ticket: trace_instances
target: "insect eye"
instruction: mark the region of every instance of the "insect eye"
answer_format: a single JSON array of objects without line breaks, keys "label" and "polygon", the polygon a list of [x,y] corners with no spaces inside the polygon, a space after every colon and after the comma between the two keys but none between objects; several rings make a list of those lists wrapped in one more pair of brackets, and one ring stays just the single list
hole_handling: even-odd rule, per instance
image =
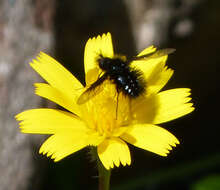
[{"label": "insect eye", "polygon": [[99,58],[101,59],[98,59],[98,61],[100,68],[103,68],[105,64],[105,60],[103,58]]},{"label": "insect eye", "polygon": [[100,58],[98,59],[99,67],[104,70],[108,70],[109,68],[109,64],[110,66],[111,60],[108,58]]}]

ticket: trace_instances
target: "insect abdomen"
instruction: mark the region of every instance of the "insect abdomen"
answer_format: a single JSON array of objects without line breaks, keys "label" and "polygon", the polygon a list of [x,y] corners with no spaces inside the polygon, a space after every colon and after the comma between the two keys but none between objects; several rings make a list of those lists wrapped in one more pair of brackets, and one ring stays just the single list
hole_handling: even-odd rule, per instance
[{"label": "insect abdomen", "polygon": [[122,91],[124,94],[134,98],[137,97],[145,91],[145,83],[141,77],[140,73],[137,71],[130,71],[123,74],[116,76],[116,78],[114,80],[115,84],[116,82],[117,89],[118,91]]}]

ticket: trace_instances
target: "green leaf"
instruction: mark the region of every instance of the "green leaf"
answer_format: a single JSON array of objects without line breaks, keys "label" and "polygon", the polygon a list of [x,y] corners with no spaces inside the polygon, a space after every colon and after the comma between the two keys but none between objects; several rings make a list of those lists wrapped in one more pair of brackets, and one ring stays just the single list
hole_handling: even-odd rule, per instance
[{"label": "green leaf", "polygon": [[191,186],[191,190],[219,190],[220,188],[220,175],[215,174],[217,175],[211,175],[206,177],[202,179],[201,179]]}]

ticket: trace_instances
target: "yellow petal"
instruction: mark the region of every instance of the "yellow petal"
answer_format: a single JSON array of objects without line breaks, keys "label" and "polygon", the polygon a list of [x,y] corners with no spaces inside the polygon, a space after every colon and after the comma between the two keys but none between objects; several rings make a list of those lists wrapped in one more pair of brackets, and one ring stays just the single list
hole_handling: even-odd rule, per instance
[{"label": "yellow petal", "polygon": [[[173,74],[173,70],[169,69],[165,66],[166,62],[168,56],[167,55],[156,58],[142,59],[143,60],[133,61],[131,64],[131,66],[141,70],[143,73],[147,84],[146,93],[148,95],[159,92],[164,86],[166,84]],[[146,55],[155,51],[156,51],[156,47],[155,49],[152,45],[141,52],[141,53],[137,56]]]},{"label": "yellow petal", "polygon": [[146,48],[137,55],[140,56],[141,56],[149,54],[156,51],[156,48],[152,45]]},{"label": "yellow petal", "polygon": [[172,76],[173,74],[173,70],[171,69],[166,69],[168,68],[163,65],[165,65],[165,61],[164,64],[162,63],[156,65],[150,76],[146,78],[147,84],[146,91],[146,95],[148,96],[154,93],[156,93],[160,91],[166,84]]},{"label": "yellow petal", "polygon": [[112,58],[114,54],[113,49],[111,34],[109,33],[105,34],[102,35],[95,38],[96,37],[93,38],[88,40],[85,47],[84,58],[84,64],[86,79],[86,85],[88,86],[92,84],[92,83],[96,81],[101,71],[98,66],[97,59],[100,54],[106,57]]},{"label": "yellow petal", "polygon": [[[131,67],[134,67],[141,70],[144,74],[146,78],[150,75],[154,68],[157,64],[157,63],[159,63],[154,61],[158,59],[148,59],[147,61],[143,59],[139,59],[141,60],[132,61],[131,63]],[[156,51],[156,48],[153,46],[151,46],[145,49],[140,53],[139,52],[138,56],[146,55],[148,54]]]},{"label": "yellow petal", "polygon": [[35,83],[35,93],[40,96],[44,98],[48,99],[52,101],[66,109],[79,116],[80,116],[80,112],[79,105],[76,103],[79,95],[78,93],[82,91],[80,90],[76,90],[72,92],[72,96],[69,96],[69,94],[65,94],[57,89],[47,84],[43,83]]},{"label": "yellow petal", "polygon": [[26,133],[48,134],[53,134],[63,132],[67,133],[72,132],[76,132],[78,131],[83,132],[87,131],[87,128],[84,122],[82,121],[76,116],[68,112],[63,111],[54,109],[49,109],[43,108],[41,109],[34,109],[25,111],[17,115],[16,114],[16,119],[21,122],[20,123],[21,132]]},{"label": "yellow petal", "polygon": [[154,124],[158,124],[172,120],[183,116],[193,111],[194,109],[193,104],[188,102],[192,99],[188,96],[190,96],[190,89],[186,88],[176,88],[178,89],[173,89],[164,91],[157,94],[156,98],[158,101],[158,106],[159,106],[156,110],[156,115],[153,121]]},{"label": "yellow petal", "polygon": [[192,99],[189,97],[190,93],[190,89],[184,88],[176,88],[178,89],[173,89],[164,91],[149,97],[140,97],[136,100],[132,102],[132,106],[131,106],[133,117],[139,123],[149,123],[158,124],[172,120],[183,116],[193,111],[193,109],[194,111],[193,104],[188,102]]},{"label": "yellow petal", "polygon": [[65,133],[60,133],[53,135],[46,140],[41,147],[39,151],[39,153],[47,154],[47,156],[52,158],[55,162],[58,161],[71,154],[82,149],[88,145],[86,140],[87,136],[85,133],[81,132],[75,132],[67,133],[69,132]]},{"label": "yellow petal", "polygon": [[81,83],[66,69],[59,63],[54,59],[46,54],[42,52],[41,52],[37,58],[37,59],[30,63],[31,67],[39,74],[53,87],[64,94],[69,97],[75,98],[74,95],[78,94],[78,97],[80,93],[81,94],[83,87]]},{"label": "yellow petal", "polygon": [[127,131],[119,137],[123,138],[122,139],[135,146],[155,153],[162,156],[167,156],[167,155],[172,148],[171,146],[177,146],[175,145],[180,143],[179,142],[176,138],[175,136],[174,136],[166,130],[160,127],[154,125],[148,124],[137,124],[130,127],[128,127],[128,131]]},{"label": "yellow petal", "polygon": [[119,167],[120,163],[124,166],[127,164],[130,165],[131,161],[129,148],[128,148],[127,144],[118,138],[110,138],[112,139],[107,139],[102,142],[98,147],[98,154],[101,161],[105,168],[108,169],[113,168],[115,164],[115,166]]}]

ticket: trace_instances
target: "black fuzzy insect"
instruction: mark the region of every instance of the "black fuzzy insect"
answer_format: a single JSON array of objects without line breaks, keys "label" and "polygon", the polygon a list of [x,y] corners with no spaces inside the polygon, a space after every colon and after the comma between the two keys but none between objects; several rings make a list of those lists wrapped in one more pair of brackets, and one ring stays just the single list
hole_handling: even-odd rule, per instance
[{"label": "black fuzzy insect", "polygon": [[112,59],[101,56],[100,56],[98,60],[99,66],[105,73],[105,77],[110,79],[116,86],[117,92],[121,92],[128,96],[133,98],[137,97],[145,91],[146,83],[144,80],[143,76],[141,71],[130,67],[130,62],[125,61],[120,58],[114,58]]},{"label": "black fuzzy insect", "polygon": [[100,68],[103,72],[104,74],[100,77],[84,92],[82,94],[79,98],[77,102],[78,104],[82,104],[89,100],[89,99],[93,97],[100,92],[99,88],[103,82],[107,79],[108,79],[114,83],[116,87],[117,92],[120,93],[120,92],[127,96],[131,98],[135,98],[139,96],[145,92],[147,81],[145,81],[144,77],[141,71],[136,68],[132,68],[130,65],[132,61],[137,60],[141,60],[151,58],[157,58],[171,53],[175,51],[174,49],[161,49],[163,50],[158,50],[155,52],[144,55],[131,58],[132,59],[124,60],[119,57],[112,58],[104,57],[103,55],[99,55],[97,61]]}]

